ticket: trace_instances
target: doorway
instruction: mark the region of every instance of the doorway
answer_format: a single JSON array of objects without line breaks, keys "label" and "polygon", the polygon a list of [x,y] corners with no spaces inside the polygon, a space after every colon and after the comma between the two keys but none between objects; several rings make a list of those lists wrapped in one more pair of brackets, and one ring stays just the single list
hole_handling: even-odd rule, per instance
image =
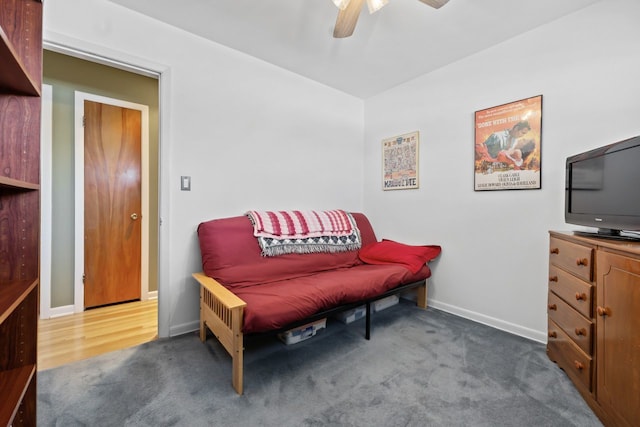
[{"label": "doorway", "polygon": [[148,299],[148,259],[149,253],[148,236],[149,188],[148,165],[149,159],[148,106],[83,92],[75,91],[75,152],[75,284],[74,288],[76,312],[89,308],[127,301]]},{"label": "doorway", "polygon": [[[149,225],[142,230],[147,236],[142,241],[148,245],[148,268],[143,268],[141,275],[147,275],[148,290],[147,295],[150,300],[157,299],[158,309],[158,335],[164,337],[169,336],[169,327],[168,306],[167,293],[162,297],[160,289],[167,286],[160,273],[168,263],[160,263],[161,258],[166,259],[166,247],[161,246],[161,241],[166,241],[166,227],[160,227],[161,200],[167,210],[166,198],[160,198],[161,182],[161,163],[165,168],[167,159],[161,155],[161,134],[168,132],[160,119],[161,104],[167,106],[166,91],[168,69],[161,65],[137,58],[118,59],[111,56],[114,52],[88,53],[68,45],[44,40],[43,86],[51,86],[49,105],[53,111],[48,122],[43,119],[43,131],[48,131],[49,136],[43,150],[43,165],[48,165],[51,172],[43,182],[43,196],[48,196],[49,203],[42,203],[43,232],[42,239],[43,248],[51,247],[50,259],[42,259],[42,265],[51,267],[42,271],[41,283],[40,318],[46,319],[80,313],[84,310],[83,293],[79,291],[82,283],[82,268],[77,269],[76,250],[76,175],[80,176],[75,165],[75,135],[82,131],[75,118],[75,92],[79,91],[119,99],[124,99],[149,106],[149,137],[148,180],[149,209],[144,219]],[[162,178],[163,185],[167,186],[166,179]]]}]

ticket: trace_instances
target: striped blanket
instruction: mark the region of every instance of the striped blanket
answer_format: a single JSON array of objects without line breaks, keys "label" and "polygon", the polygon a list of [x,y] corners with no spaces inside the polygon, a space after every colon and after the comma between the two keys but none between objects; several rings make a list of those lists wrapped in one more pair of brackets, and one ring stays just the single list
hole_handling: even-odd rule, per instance
[{"label": "striped blanket", "polygon": [[247,215],[253,224],[254,235],[258,240],[263,256],[274,256],[291,253],[341,252],[360,249],[361,245],[360,233],[351,214],[342,210],[311,211],[288,210],[290,211],[248,211]]}]

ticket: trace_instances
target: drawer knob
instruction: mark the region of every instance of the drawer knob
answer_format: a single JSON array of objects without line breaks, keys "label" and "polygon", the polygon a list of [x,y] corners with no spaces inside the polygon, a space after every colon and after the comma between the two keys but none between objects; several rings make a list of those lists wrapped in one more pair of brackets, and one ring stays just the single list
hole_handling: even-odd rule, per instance
[{"label": "drawer knob", "polygon": [[557,338],[557,332],[555,331],[548,331],[548,337],[553,338]]},{"label": "drawer knob", "polygon": [[579,336],[586,336],[587,332],[585,328],[575,328],[575,334]]},{"label": "drawer knob", "polygon": [[557,310],[557,305],[555,304],[548,304],[548,309],[551,310],[555,310],[553,311]]},{"label": "drawer knob", "polygon": [[611,309],[608,307],[606,307],[598,306],[596,309],[597,314],[602,317],[611,315]]},{"label": "drawer knob", "polygon": [[584,369],[584,364],[578,361],[579,360],[574,360],[574,365],[576,369],[580,370]]},{"label": "drawer knob", "polygon": [[550,251],[551,254],[559,254],[559,248],[555,247],[557,248],[552,248]]},{"label": "drawer knob", "polygon": [[587,301],[587,297],[586,293],[581,293],[577,292],[575,295],[576,300],[580,301],[581,300]]},{"label": "drawer knob", "polygon": [[550,276],[549,279],[550,282],[558,282],[558,276]]},{"label": "drawer knob", "polygon": [[576,260],[576,264],[579,266],[587,266],[588,264],[588,260],[585,258],[581,258],[583,259],[578,259]]}]

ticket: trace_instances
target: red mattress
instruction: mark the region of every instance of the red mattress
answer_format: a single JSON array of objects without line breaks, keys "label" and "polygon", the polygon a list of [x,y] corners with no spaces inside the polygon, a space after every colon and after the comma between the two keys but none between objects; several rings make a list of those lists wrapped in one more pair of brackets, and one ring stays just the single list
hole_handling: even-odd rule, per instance
[{"label": "red mattress", "polygon": [[424,267],[415,275],[405,267],[397,265],[363,265],[321,272],[306,276],[249,287],[234,288],[233,292],[247,303],[244,314],[243,333],[262,332],[281,328],[291,323],[308,317],[319,312],[339,305],[361,301],[381,294],[386,291],[395,287],[425,279],[431,275],[428,265]]}]

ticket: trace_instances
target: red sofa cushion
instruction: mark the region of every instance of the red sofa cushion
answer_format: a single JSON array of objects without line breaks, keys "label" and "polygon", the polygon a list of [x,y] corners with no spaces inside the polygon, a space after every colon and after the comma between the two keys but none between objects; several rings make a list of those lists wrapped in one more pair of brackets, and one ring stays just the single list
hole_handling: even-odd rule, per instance
[{"label": "red sofa cushion", "polygon": [[[317,272],[342,268],[362,264],[358,257],[358,251],[331,253],[290,254],[267,258],[262,256],[257,240],[253,235],[253,227],[247,216],[238,216],[228,218],[216,219],[201,223],[198,228],[198,235],[204,273],[231,289],[258,285],[313,274]],[[364,214],[352,213],[360,232],[363,246],[376,242],[376,237],[370,223]]]},{"label": "red sofa cushion", "polygon": [[408,268],[411,272],[416,273],[429,261],[435,258],[441,253],[441,246],[432,245],[414,246],[401,243],[390,240],[385,240],[371,244],[362,247],[359,253],[359,258],[364,262],[368,264],[400,264]]}]

